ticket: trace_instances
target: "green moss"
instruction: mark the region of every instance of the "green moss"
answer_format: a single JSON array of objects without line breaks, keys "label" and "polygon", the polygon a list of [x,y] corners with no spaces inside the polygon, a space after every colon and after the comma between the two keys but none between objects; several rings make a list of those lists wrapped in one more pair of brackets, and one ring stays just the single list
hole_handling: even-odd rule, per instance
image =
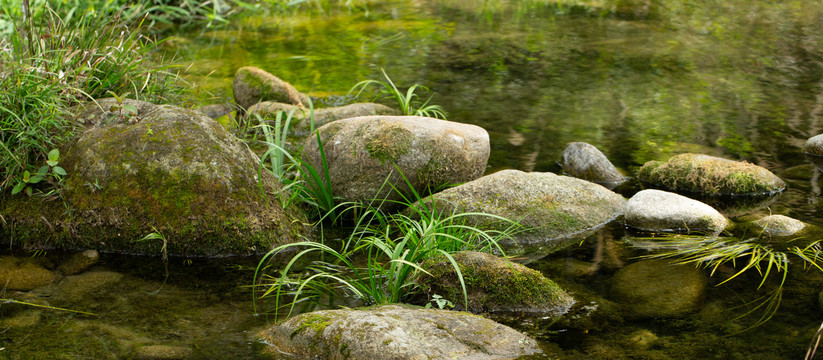
[{"label": "green moss", "polygon": [[784,182],[767,170],[753,164],[694,154],[681,154],[671,158],[665,163],[654,161],[647,162],[638,172],[638,177],[641,181],[663,187],[673,191],[681,191],[699,193],[710,195],[755,195],[775,193],[785,188]]},{"label": "green moss", "polygon": [[290,338],[293,339],[302,332],[307,329],[313,330],[315,338],[321,336],[323,332],[332,322],[332,317],[319,314],[308,314],[298,327],[290,333]]},{"label": "green moss", "polygon": [[371,157],[379,161],[384,164],[389,164],[397,162],[398,158],[403,155],[407,154],[410,149],[412,144],[413,134],[407,130],[399,126],[391,126],[365,139],[365,148]]}]

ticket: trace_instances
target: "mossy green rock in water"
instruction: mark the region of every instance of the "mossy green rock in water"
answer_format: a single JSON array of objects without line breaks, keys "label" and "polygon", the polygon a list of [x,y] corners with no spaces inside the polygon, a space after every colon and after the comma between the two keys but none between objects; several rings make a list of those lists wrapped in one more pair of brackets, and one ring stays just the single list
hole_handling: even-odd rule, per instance
[{"label": "mossy green rock in water", "polygon": [[275,101],[304,107],[308,106],[309,100],[307,96],[297,91],[292,85],[269,73],[256,67],[241,67],[236,72],[233,84],[234,99],[237,105],[246,110],[253,105],[261,101]]},{"label": "mossy green rock in water", "polygon": [[53,273],[39,265],[33,258],[27,257],[20,257],[4,256],[0,258],[0,288],[11,290],[22,290],[26,291],[50,284],[55,277]]},{"label": "mossy green rock in water", "polygon": [[[488,132],[477,126],[418,116],[370,116],[345,119],[332,122],[317,129],[325,153],[333,193],[344,201],[369,201],[373,199],[401,200],[401,196],[391,186],[396,188],[406,196],[413,199],[408,184],[420,194],[448,185],[474,180],[481,176],[485,170],[490,150]],[[304,154],[317,170],[322,168],[317,136],[309,136],[304,143]]]},{"label": "mossy green rock in water", "polygon": [[537,271],[490,254],[470,251],[465,251],[452,255],[459,267],[465,283],[468,302],[467,309],[460,281],[451,262],[441,256],[424,262],[423,266],[432,276],[422,274],[418,282],[429,296],[439,295],[453,303],[458,310],[464,309],[476,313],[524,314],[537,317],[556,317],[566,313],[574,303],[574,299],[555,283]]},{"label": "mossy green rock in water", "polygon": [[773,194],[785,190],[785,182],[768,170],[757,165],[705,155],[687,153],[674,156],[666,162],[652,161],[648,162],[639,170],[638,177],[641,181],[677,192],[686,192],[710,195],[760,195]]},{"label": "mossy green rock in water", "polygon": [[707,287],[707,279],[701,270],[690,264],[686,265],[679,265],[671,264],[666,260],[643,260],[624,267],[616,273],[611,280],[611,295],[619,303],[625,306],[629,316],[641,318],[670,317],[677,317],[698,311],[704,298]]},{"label": "mossy green rock in water", "polygon": [[398,305],[387,305],[366,309],[350,309],[321,311],[303,314],[259,333],[267,345],[263,352],[276,357],[284,353],[292,354],[288,359],[360,359],[381,360],[396,359],[431,360],[464,359],[482,360],[489,359],[515,359],[519,356],[541,353],[534,340],[508,327],[470,313],[435,309],[427,309]]},{"label": "mossy green rock in water", "polygon": [[[248,116],[260,115],[264,119],[269,120],[274,119],[279,112],[292,113],[292,118],[289,129],[289,135],[304,136],[310,132],[312,126],[310,109],[302,108],[298,106],[270,101],[266,101],[255,104],[247,110]],[[371,103],[355,103],[343,106],[315,109],[313,114],[314,118],[313,126],[316,128],[336,120],[358,117],[378,115],[398,115],[398,111],[381,104]],[[281,118],[285,121],[286,115]]]},{"label": "mossy green rock in water", "polygon": [[[622,196],[594,183],[575,178],[548,173],[528,173],[517,170],[504,170],[443,191],[421,200],[423,202],[443,212],[478,212],[492,214],[518,222],[523,226],[511,239],[519,246],[540,246],[542,255],[559,250],[573,242],[568,240],[572,237],[610,222],[623,213],[626,201]],[[505,230],[510,227],[511,223],[485,216],[465,217],[470,224],[484,229]],[[503,245],[513,245],[504,240]]]},{"label": "mossy green rock in water", "polygon": [[[283,211],[275,197],[281,186],[268,172],[258,174],[259,160],[249,148],[213,120],[198,112],[165,105],[159,106],[138,102],[138,114],[123,119],[113,99],[98,100],[104,111],[92,105],[78,116],[87,123],[97,123],[63,151],[60,163],[68,172],[62,192],[64,201],[45,202],[39,197],[5,196],[0,207],[8,226],[3,227],[3,232],[14,237],[15,243],[33,247],[87,248],[126,253],[159,254],[162,246],[170,254],[211,256],[265,252],[274,245],[290,241],[304,230],[299,224],[300,214]],[[167,244],[160,240],[137,241],[155,231],[165,236]]]}]

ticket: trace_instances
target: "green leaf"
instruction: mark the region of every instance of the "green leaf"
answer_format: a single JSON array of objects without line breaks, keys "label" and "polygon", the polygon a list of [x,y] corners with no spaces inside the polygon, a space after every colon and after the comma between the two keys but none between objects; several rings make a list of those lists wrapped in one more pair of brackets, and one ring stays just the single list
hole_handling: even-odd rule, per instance
[{"label": "green leaf", "polygon": [[46,175],[47,174],[49,170],[49,166],[43,166],[37,171],[36,175],[41,176],[41,177]]},{"label": "green leaf", "polygon": [[31,176],[25,183],[34,184],[38,183],[43,180],[43,177],[39,176]]},{"label": "green leaf", "polygon": [[122,104],[123,110],[124,110],[129,113],[136,115],[138,113],[138,109],[133,105],[124,104],[123,106]]},{"label": "green leaf", "polygon": [[54,165],[53,165],[49,162],[55,162],[55,164],[57,163],[59,158],[60,154],[59,150],[55,148],[56,149],[52,149],[48,154],[49,165],[52,166],[56,166]]},{"label": "green leaf", "polygon": [[24,171],[23,176],[23,182],[28,182],[29,179],[31,175],[29,171]]},{"label": "green leaf", "polygon": [[23,190],[25,186],[25,182],[19,182],[12,190],[12,195],[15,195],[19,193]]},{"label": "green leaf", "polygon": [[33,191],[31,187],[26,187],[25,190],[25,192],[29,197],[32,196],[32,191]]},{"label": "green leaf", "polygon": [[53,172],[58,175],[62,176],[66,176],[67,174],[67,173],[63,168],[59,166],[55,166],[53,169]]}]

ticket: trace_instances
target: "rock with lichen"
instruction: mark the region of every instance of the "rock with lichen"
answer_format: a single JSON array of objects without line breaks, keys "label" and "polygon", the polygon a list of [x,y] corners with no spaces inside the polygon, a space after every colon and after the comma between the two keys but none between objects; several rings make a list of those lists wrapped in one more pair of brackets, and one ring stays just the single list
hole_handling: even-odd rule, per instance
[{"label": "rock with lichen", "polygon": [[666,162],[654,161],[647,162],[638,172],[638,178],[643,182],[675,192],[697,193],[707,195],[738,195],[756,196],[773,194],[785,190],[785,182],[765,168],[753,164],[704,155],[687,153],[674,156]]},{"label": "rock with lichen", "polygon": [[[63,150],[60,164],[68,173],[62,188],[62,202],[46,202],[39,198],[7,195],[0,203],[0,211],[9,225],[1,229],[7,235],[14,235],[15,243],[35,247],[91,248],[124,253],[202,255],[246,254],[262,252],[295,238],[305,230],[293,220],[303,218],[295,209],[283,210],[276,198],[281,186],[270,173],[258,172],[260,160],[246,145],[213,120],[198,112],[173,106],[135,102],[136,113],[121,113],[114,99],[105,99],[77,111],[80,121],[93,125]],[[151,233],[159,233],[164,239],[136,241]]]},{"label": "rock with lichen", "polygon": [[659,190],[647,189],[636,193],[627,203],[624,218],[626,225],[638,229],[648,231],[695,231],[719,233],[730,223],[725,217],[709,205],[678,194]]},{"label": "rock with lichen", "polygon": [[269,73],[259,68],[248,66],[239,68],[236,72],[233,84],[233,90],[235,103],[243,109],[247,109],[258,102],[265,101],[273,101],[305,107],[309,105],[309,98],[295,89],[292,85]]},{"label": "rock with lichen", "polygon": [[534,340],[508,327],[470,313],[435,309],[428,309],[399,305],[386,305],[365,309],[351,309],[329,310],[305,313],[263,331],[259,335],[266,345],[263,353],[276,356],[286,353],[293,359],[364,359],[381,360],[396,359],[427,360],[466,359],[482,360],[489,359],[515,359],[521,356],[537,354],[541,352]]},{"label": "rock with lichen", "polygon": [[343,106],[315,109],[313,113],[308,109],[293,105],[270,101],[264,101],[251,106],[247,111],[247,116],[252,117],[258,115],[264,120],[270,120],[275,119],[278,113],[283,112],[282,118],[284,122],[288,114],[292,116],[289,128],[289,136],[304,136],[311,132],[312,126],[316,128],[336,120],[365,116],[384,115],[398,115],[398,111],[381,104],[371,103],[356,103]]},{"label": "rock with lichen", "polygon": [[[421,195],[445,186],[473,180],[481,176],[485,170],[490,150],[488,132],[477,126],[418,116],[367,116],[340,120],[329,123],[317,129],[327,163],[332,192],[343,201],[361,201],[368,202],[374,199],[402,200],[402,196],[413,198],[412,189]],[[323,164],[317,136],[309,136],[304,143],[304,156],[317,169],[323,169]]]},{"label": "rock with lichen", "polygon": [[597,183],[612,188],[625,181],[625,177],[620,172],[599,149],[590,144],[579,142],[574,142],[567,145],[561,155],[561,163],[563,168],[563,172],[570,176]]},{"label": "rock with lichen", "polygon": [[[480,216],[468,216],[464,218],[468,224],[484,229],[502,231],[509,230],[516,221],[519,225],[509,238],[501,240],[501,244],[510,248],[507,252],[518,253],[517,247],[539,247],[543,255],[559,250],[575,242],[579,235],[610,222],[623,213],[626,200],[622,196],[599,185],[583,180],[551,173],[524,172],[517,170],[504,170],[437,193],[419,202],[449,214],[453,211],[490,214],[498,217]],[[501,220],[499,216],[511,221]]]},{"label": "rock with lichen", "polygon": [[627,316],[638,318],[678,317],[696,312],[700,309],[707,290],[707,278],[702,270],[690,264],[672,264],[666,260],[643,260],[627,266],[616,272],[610,281],[612,299],[625,306]]},{"label": "rock with lichen", "polygon": [[450,301],[457,310],[466,310],[476,313],[485,313],[507,315],[514,314],[544,318],[554,318],[566,313],[574,303],[574,299],[554,282],[537,271],[490,254],[470,251],[463,251],[452,255],[458,266],[467,291],[465,300],[460,279],[452,263],[442,256],[427,260],[421,265],[431,275],[421,275],[417,282],[428,296],[440,295],[444,299]]}]

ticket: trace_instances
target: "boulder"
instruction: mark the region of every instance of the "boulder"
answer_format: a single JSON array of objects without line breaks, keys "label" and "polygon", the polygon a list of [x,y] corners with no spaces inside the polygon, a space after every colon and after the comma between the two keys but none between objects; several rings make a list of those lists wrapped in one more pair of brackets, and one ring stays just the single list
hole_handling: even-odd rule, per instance
[{"label": "boulder", "polygon": [[[538,244],[543,255],[559,250],[574,242],[573,238],[588,231],[599,227],[613,220],[623,213],[626,200],[622,196],[591,182],[551,173],[528,173],[517,170],[504,170],[458,186],[448,189],[421,200],[427,206],[446,213],[454,211],[488,213],[518,222],[522,227],[507,240],[501,244],[532,247]],[[465,218],[468,224],[485,229],[504,231],[510,227],[512,223],[486,216],[470,216]]]},{"label": "boulder", "polygon": [[823,134],[819,134],[808,139],[801,150],[806,154],[818,156],[823,156]]},{"label": "boulder", "polygon": [[[6,235],[15,234],[15,241],[25,246],[87,248],[125,253],[160,254],[162,248],[168,254],[214,256],[218,255],[260,253],[297,237],[305,229],[292,220],[302,218],[295,208],[283,210],[275,197],[281,186],[269,172],[258,173],[260,160],[248,147],[213,120],[198,112],[171,106],[132,101],[138,113],[129,115],[121,114],[114,99],[97,100],[103,109],[93,105],[77,111],[82,122],[93,125],[64,151],[59,163],[68,173],[62,193],[63,202],[46,202],[34,197],[6,196],[0,204],[0,211],[10,225],[2,229]],[[136,241],[151,233],[160,233],[164,239]]]},{"label": "boulder", "polygon": [[2,256],[0,259],[0,289],[17,290],[21,290],[26,291],[48,285],[54,280],[55,276],[52,272],[39,265],[36,260],[30,257],[22,257]]},{"label": "boulder", "polygon": [[508,327],[470,313],[435,309],[427,309],[396,305],[387,305],[365,309],[349,309],[321,311],[302,314],[264,331],[259,335],[268,346],[263,352],[272,355],[291,354],[291,359],[414,359],[438,360],[455,359],[514,359],[519,356],[536,354],[540,352],[534,340]]},{"label": "boulder", "polygon": [[465,284],[468,302],[468,308],[464,299],[461,283],[451,262],[442,256],[428,260],[421,266],[432,275],[422,275],[417,281],[428,296],[438,295],[454,304],[456,310],[466,310],[476,313],[505,314],[514,314],[545,318],[556,317],[565,314],[574,303],[574,299],[555,283],[537,271],[490,254],[470,251],[453,254],[453,258],[457,262]]},{"label": "boulder", "polygon": [[192,358],[193,352],[192,348],[185,346],[163,345],[145,345],[143,346],[137,347],[134,357],[135,360],[163,360],[186,359]]},{"label": "boulder", "polygon": [[256,67],[241,67],[236,72],[233,84],[233,88],[235,103],[243,109],[247,109],[258,102],[265,101],[273,101],[295,105],[301,107],[307,107],[310,101],[306,95],[300,93],[290,84],[267,72]]},{"label": "boulder", "polygon": [[650,161],[643,165],[638,173],[639,180],[657,187],[661,187],[671,191],[695,193],[710,195],[739,195],[756,196],[773,194],[785,190],[785,182],[765,168],[749,163],[729,160],[711,156],[687,153],[674,156],[664,163],[659,161]]},{"label": "boulder", "polygon": [[604,185],[604,186],[613,188],[626,180],[620,172],[599,149],[592,145],[580,142],[574,142],[567,145],[567,146],[561,155],[563,171],[567,175]]},{"label": "boulder", "polygon": [[[335,196],[339,196],[344,201],[359,201],[368,202],[374,199],[401,200],[401,194],[412,199],[411,189],[420,194],[426,194],[444,186],[473,180],[481,176],[485,170],[490,151],[488,133],[480,127],[424,117],[412,116],[372,116],[345,119],[332,122],[317,129],[327,161],[331,187]],[[304,143],[303,154],[316,169],[323,169],[317,136],[309,136]]]},{"label": "boulder", "polygon": [[761,230],[763,234],[769,237],[780,237],[793,236],[797,234],[805,228],[806,228],[806,224],[804,222],[782,215],[769,215],[754,222]]},{"label": "boulder", "polygon": [[666,260],[643,260],[627,266],[615,273],[610,282],[612,298],[625,307],[629,316],[639,318],[676,317],[697,312],[702,304],[707,287],[707,279],[701,270],[692,265],[679,265],[671,264]]},{"label": "boulder", "polygon": [[[277,112],[293,113],[289,129],[289,135],[300,136],[304,136],[310,133],[311,129],[311,110],[297,106],[270,101],[265,101],[256,104],[250,107],[247,112],[248,116],[260,115],[264,119],[275,119]],[[314,112],[314,127],[316,128],[336,120],[365,116],[384,115],[398,115],[398,111],[381,104],[371,103],[356,103],[343,106],[315,109]]]},{"label": "boulder", "polygon": [[715,233],[722,231],[729,223],[725,217],[712,207],[704,203],[673,193],[659,190],[647,189],[637,193],[627,202],[624,217],[626,225],[645,231],[707,231]]},{"label": "boulder", "polygon": [[84,271],[99,261],[99,253],[95,250],[87,250],[82,252],[73,254],[66,260],[59,265],[58,270],[64,275],[74,275]]}]

